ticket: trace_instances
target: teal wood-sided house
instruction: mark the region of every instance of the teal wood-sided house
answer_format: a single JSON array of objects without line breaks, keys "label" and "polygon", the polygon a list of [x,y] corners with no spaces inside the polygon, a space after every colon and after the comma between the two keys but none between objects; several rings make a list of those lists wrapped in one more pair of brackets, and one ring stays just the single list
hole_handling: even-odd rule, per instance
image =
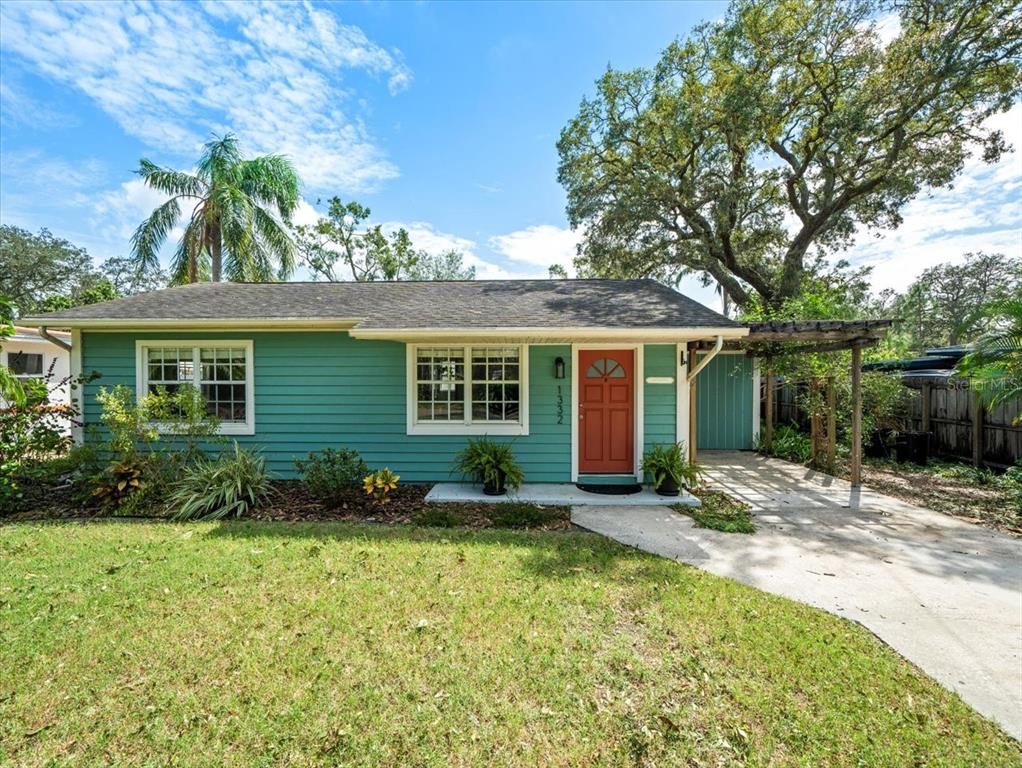
[{"label": "teal wood-sided house", "polygon": [[85,425],[99,424],[98,388],[124,384],[140,393],[189,381],[201,389],[224,434],[262,451],[271,470],[284,478],[294,474],[293,459],[329,447],[354,447],[372,467],[389,466],[409,482],[451,480],[454,456],[472,435],[511,441],[528,482],[568,482],[599,477],[640,476],[642,450],[657,442],[689,441],[695,432],[699,448],[752,448],[758,423],[756,374],[751,359],[719,352],[724,343],[745,336],[749,330],[669,288],[649,280],[530,280],[448,282],[205,284],[188,285],[24,319],[45,329],[72,329],[72,373],[100,374],[77,393]]}]

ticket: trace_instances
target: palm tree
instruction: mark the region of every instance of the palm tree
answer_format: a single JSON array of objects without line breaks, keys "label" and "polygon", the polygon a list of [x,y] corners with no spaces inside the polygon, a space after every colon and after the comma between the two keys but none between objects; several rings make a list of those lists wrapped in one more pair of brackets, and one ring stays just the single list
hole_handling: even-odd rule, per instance
[{"label": "palm tree", "polygon": [[140,268],[159,267],[158,252],[171,230],[181,217],[182,201],[193,206],[175,253],[171,269],[171,282],[180,283],[211,279],[219,283],[222,273],[230,280],[262,282],[288,278],[295,269],[295,248],[290,231],[291,217],[298,204],[300,183],[291,162],[278,154],[243,160],[235,136],[228,134],[207,143],[194,174],[159,167],[145,158],[140,161],[139,174],[148,186],[171,196],[137,228],[132,238],[132,256]]},{"label": "palm tree", "polygon": [[[957,367],[959,372],[968,377],[979,393],[982,399],[992,405],[1015,398],[1022,398],[1022,298],[1014,298],[992,305],[991,310],[999,317],[995,327],[980,337],[973,350],[960,361]],[[1014,418],[1014,423],[1022,422],[1022,412]]]}]

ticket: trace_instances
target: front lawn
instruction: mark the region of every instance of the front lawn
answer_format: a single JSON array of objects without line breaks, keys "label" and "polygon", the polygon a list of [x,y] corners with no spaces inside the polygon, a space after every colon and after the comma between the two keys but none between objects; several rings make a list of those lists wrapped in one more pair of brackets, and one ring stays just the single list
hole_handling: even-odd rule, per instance
[{"label": "front lawn", "polygon": [[297,766],[600,765],[714,766],[733,765],[1019,765],[1020,746],[858,626],[816,610],[579,532],[520,533],[332,523],[240,522],[188,524],[125,522],[9,524],[0,530],[0,765],[70,765]]}]

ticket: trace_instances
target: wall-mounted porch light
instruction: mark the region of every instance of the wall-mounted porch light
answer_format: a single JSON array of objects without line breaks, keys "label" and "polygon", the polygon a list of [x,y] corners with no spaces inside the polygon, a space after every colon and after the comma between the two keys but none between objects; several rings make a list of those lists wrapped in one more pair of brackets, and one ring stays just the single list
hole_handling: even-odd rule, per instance
[{"label": "wall-mounted porch light", "polygon": [[565,360],[561,357],[557,357],[554,362],[554,371],[555,379],[565,379]]}]

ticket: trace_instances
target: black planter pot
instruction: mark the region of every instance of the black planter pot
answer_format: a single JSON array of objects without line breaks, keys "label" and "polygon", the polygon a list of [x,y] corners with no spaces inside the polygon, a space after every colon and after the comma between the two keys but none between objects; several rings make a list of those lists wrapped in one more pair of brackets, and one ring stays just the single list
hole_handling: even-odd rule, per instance
[{"label": "black planter pot", "polygon": [[671,475],[667,475],[656,488],[656,493],[662,496],[675,497],[679,495],[680,491],[679,485]]},{"label": "black planter pot", "polygon": [[502,472],[498,472],[498,482],[494,484],[490,482],[484,482],[483,491],[485,495],[494,496],[506,495],[507,490],[505,485],[506,475]]}]

